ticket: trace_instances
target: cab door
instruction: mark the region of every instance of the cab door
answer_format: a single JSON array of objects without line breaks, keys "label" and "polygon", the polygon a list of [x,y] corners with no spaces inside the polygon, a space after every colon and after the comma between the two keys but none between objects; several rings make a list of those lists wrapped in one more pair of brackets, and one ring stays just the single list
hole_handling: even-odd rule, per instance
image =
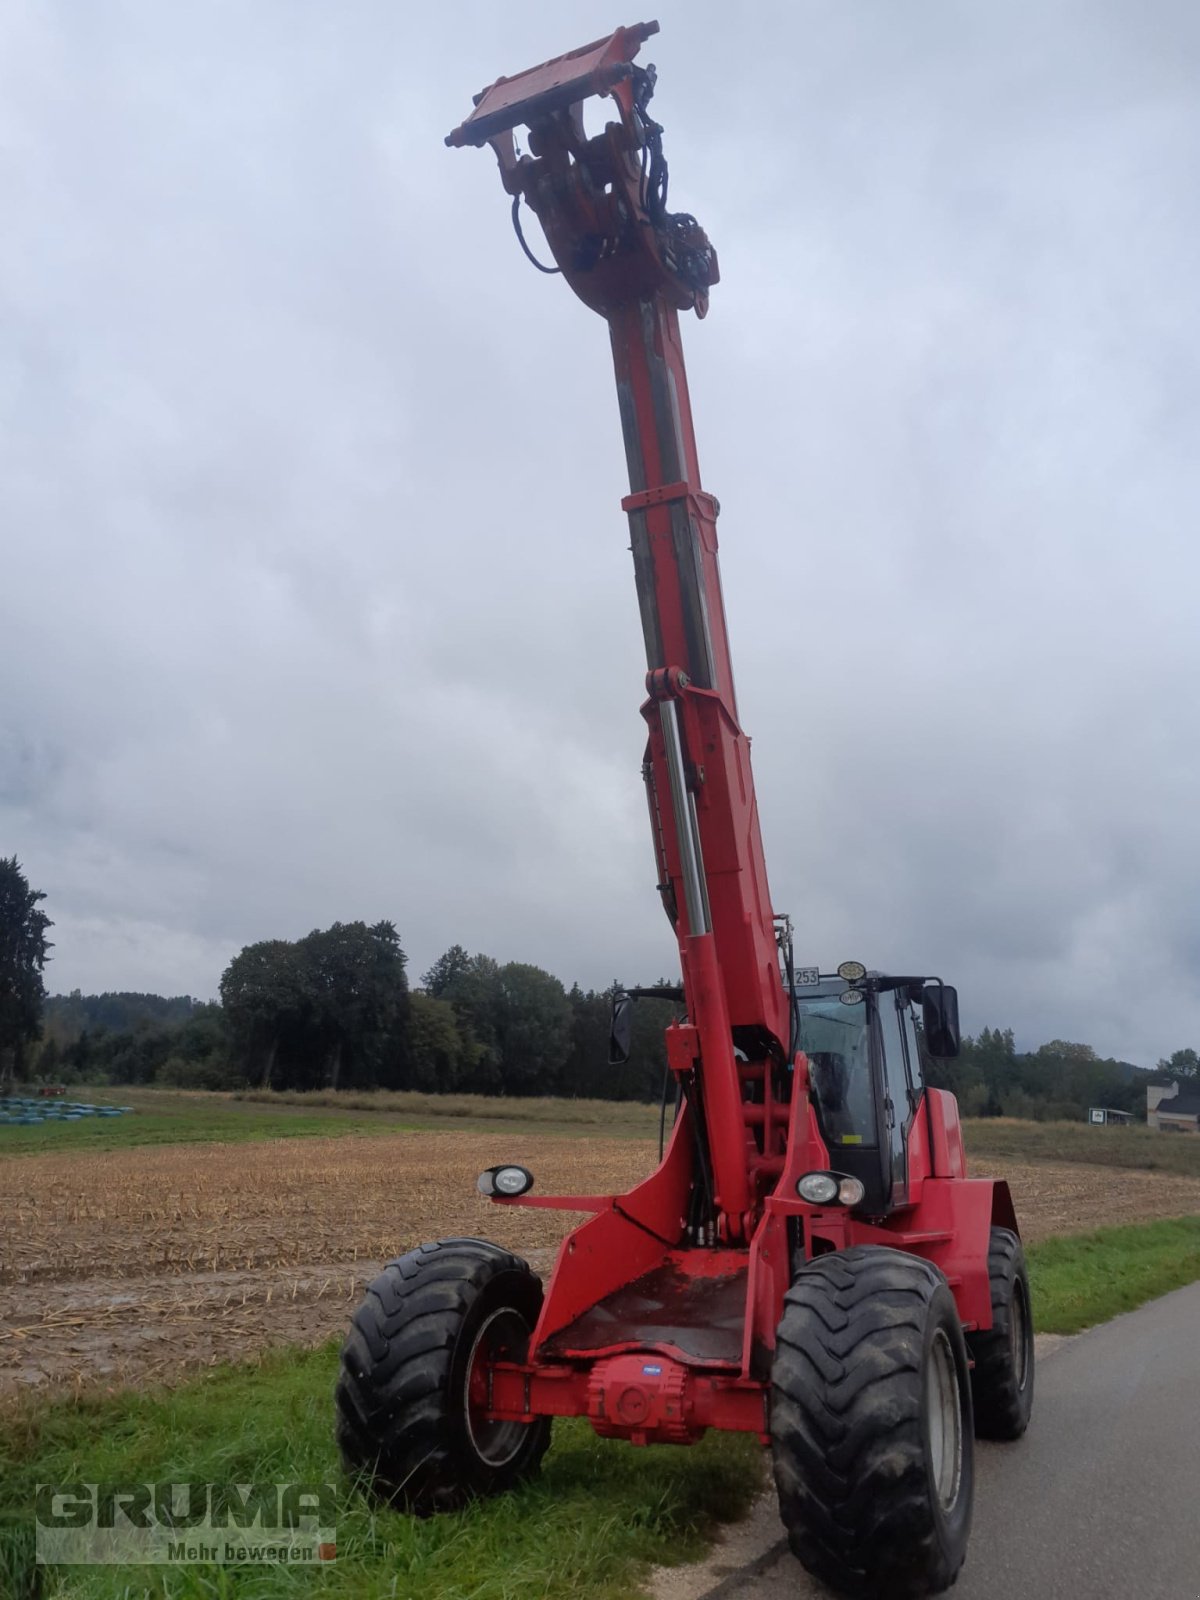
[{"label": "cab door", "polygon": [[907,1137],[919,1095],[919,1086],[912,1075],[899,990],[886,990],[878,994],[877,1025],[881,1065],[879,1080],[881,1091],[881,1141],[885,1154],[885,1184],[890,1179],[890,1207],[904,1205],[908,1198]]}]

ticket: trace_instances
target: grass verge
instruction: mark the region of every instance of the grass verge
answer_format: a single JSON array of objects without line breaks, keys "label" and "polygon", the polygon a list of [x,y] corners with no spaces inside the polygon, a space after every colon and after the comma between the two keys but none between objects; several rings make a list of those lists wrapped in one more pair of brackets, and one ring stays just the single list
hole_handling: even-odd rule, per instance
[{"label": "grass verge", "polygon": [[1069,1334],[1110,1318],[1200,1278],[1200,1217],[1194,1216],[1145,1224],[1101,1229],[1094,1232],[1046,1240],[1030,1248],[1028,1254],[1035,1323],[1038,1331]]},{"label": "grass verge", "polygon": [[337,1561],[328,1568],[293,1570],[259,1567],[35,1568],[31,1507],[38,1482],[339,1482],[331,1429],[336,1350],[329,1345],[313,1353],[281,1352],[250,1366],[227,1368],[173,1391],[59,1403],[9,1416],[0,1454],[0,1591],[9,1600],[285,1600],[532,1600],[630,1600],[645,1564],[682,1561],[697,1556],[717,1522],[743,1516],[762,1482],[761,1451],[751,1437],[711,1436],[693,1448],[638,1448],[597,1438],[585,1422],[559,1423],[539,1481],[463,1513],[421,1521],[374,1508],[343,1485],[337,1524]]}]

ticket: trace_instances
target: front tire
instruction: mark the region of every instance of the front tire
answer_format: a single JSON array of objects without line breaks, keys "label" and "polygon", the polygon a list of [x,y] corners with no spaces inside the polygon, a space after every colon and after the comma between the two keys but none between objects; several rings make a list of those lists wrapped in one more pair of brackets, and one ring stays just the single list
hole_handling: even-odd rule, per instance
[{"label": "front tire", "polygon": [[971,1373],[976,1436],[992,1440],[1009,1441],[1019,1438],[1028,1426],[1033,1404],[1035,1362],[1033,1330],[1028,1276],[1021,1241],[1010,1229],[990,1229],[989,1268],[993,1322],[992,1329],[968,1335],[967,1344],[975,1365]]},{"label": "front tire", "polygon": [[489,1359],[524,1360],[542,1302],[542,1284],[524,1261],[495,1245],[475,1239],[450,1239],[421,1247],[388,1264],[370,1286],[354,1317],[341,1357],[341,1370],[335,1392],[337,1442],[347,1471],[358,1476],[370,1492],[417,1516],[455,1510],[474,1498],[504,1492],[537,1470],[550,1441],[550,1419],[541,1417],[528,1423],[487,1421],[486,1415],[486,1365]]},{"label": "front tire", "polygon": [[783,1305],[772,1372],[771,1439],[780,1512],[792,1550],[807,1570],[834,1589],[863,1600],[882,1595],[899,1600],[940,1592],[954,1582],[966,1555],[973,1496],[972,1408],[965,1343],[953,1296],[941,1272],[921,1258],[889,1248],[862,1246],[810,1260],[798,1272]]}]

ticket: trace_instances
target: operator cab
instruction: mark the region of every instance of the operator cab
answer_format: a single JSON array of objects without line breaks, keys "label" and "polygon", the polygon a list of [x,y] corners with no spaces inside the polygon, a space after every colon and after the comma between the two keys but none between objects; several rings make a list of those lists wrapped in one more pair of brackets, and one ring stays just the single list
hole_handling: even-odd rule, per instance
[{"label": "operator cab", "polygon": [[809,1059],[815,1113],[834,1169],[860,1179],[866,1194],[857,1211],[880,1216],[908,1203],[907,1139],[924,1092],[923,1051],[940,1056],[958,1054],[957,995],[938,980],[867,973],[857,964],[846,963],[863,975],[852,982],[841,976],[812,975],[815,981],[793,985],[796,1042]]}]

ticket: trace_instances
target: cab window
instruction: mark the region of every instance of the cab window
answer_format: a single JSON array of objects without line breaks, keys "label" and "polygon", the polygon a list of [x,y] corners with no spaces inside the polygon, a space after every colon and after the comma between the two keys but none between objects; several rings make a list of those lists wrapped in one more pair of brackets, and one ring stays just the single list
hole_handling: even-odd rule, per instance
[{"label": "cab window", "polygon": [[826,1143],[832,1147],[877,1146],[878,1140],[876,1110],[870,1065],[870,1042],[867,1004],[844,1005],[837,996],[845,986],[839,982],[835,994],[798,997],[799,1045],[808,1058],[819,1121]]}]

